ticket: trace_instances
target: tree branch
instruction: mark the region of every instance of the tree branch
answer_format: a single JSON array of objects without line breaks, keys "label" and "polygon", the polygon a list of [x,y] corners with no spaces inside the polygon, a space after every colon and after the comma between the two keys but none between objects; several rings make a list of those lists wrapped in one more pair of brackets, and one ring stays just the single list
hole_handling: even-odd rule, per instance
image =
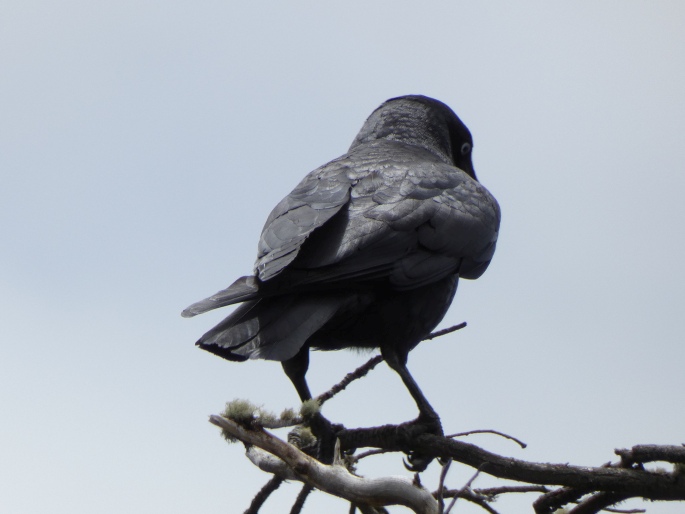
[{"label": "tree branch", "polygon": [[211,415],[210,422],[220,427],[231,435],[247,444],[257,446],[283,460],[303,481],[311,486],[359,505],[383,506],[388,505],[404,505],[418,514],[437,514],[437,503],[427,489],[415,485],[405,477],[388,477],[368,479],[353,475],[343,466],[338,463],[331,465],[325,465],[278,438],[259,428],[247,428],[233,421],[219,416]]},{"label": "tree branch", "polygon": [[552,464],[534,463],[493,454],[474,445],[422,432],[419,424],[407,423],[400,425],[388,425],[366,429],[348,429],[338,433],[343,450],[361,447],[368,447],[405,452],[415,451],[429,457],[451,458],[456,461],[471,466],[496,477],[543,485],[559,485],[578,489],[581,493],[593,491],[614,491],[653,500],[685,500],[685,477],[677,473],[652,472],[647,470],[631,469],[612,467],[583,467],[564,464]]},{"label": "tree branch", "polygon": [[[376,355],[370,359],[364,364],[352,372],[348,373],[339,383],[333,386],[327,391],[314,399],[321,405],[342,391],[352,382],[363,377],[380,363],[384,358],[380,355]],[[422,341],[430,340],[453,332],[465,328],[467,325],[466,321],[451,327],[434,332],[425,337]]]},{"label": "tree branch", "polygon": [[527,444],[516,438],[512,436],[506,434],[499,431],[488,429],[479,429],[458,433],[452,434],[445,437],[452,438],[466,436],[474,434],[478,434],[489,433],[494,434],[513,441],[517,443],[521,448],[525,449],[527,446]]},{"label": "tree branch", "polygon": [[298,495],[294,504],[291,509],[290,514],[300,514],[306,500],[309,495],[313,490],[312,486],[305,484]]},{"label": "tree branch", "polygon": [[481,471],[479,468],[475,473],[469,480],[453,497],[449,505],[445,510],[445,514],[449,514],[459,498],[463,496],[466,491],[470,490],[471,485],[479,475]]},{"label": "tree branch", "polygon": [[430,340],[453,332],[465,328],[467,325],[466,321],[458,324],[445,329],[440,330],[432,333],[425,337],[422,341]]},{"label": "tree branch", "polygon": [[[497,512],[488,504],[501,494],[521,492],[543,493],[533,504],[536,514],[549,514],[568,504],[577,504],[570,512],[574,514],[594,514],[603,510],[615,512],[642,512],[638,510],[624,511],[608,508],[629,498],[638,497],[650,500],[685,500],[685,446],[667,445],[638,445],[628,449],[615,449],[621,461],[598,467],[584,467],[565,464],[535,463],[494,454],[474,445],[450,438],[478,433],[493,433],[512,440],[524,448],[526,443],[496,430],[476,430],[445,436],[433,435],[420,420],[395,425],[350,429],[328,423],[337,437],[336,460],[332,465],[325,465],[294,446],[279,439],[264,430],[264,425],[287,426],[307,420],[307,415],[286,411],[278,417],[246,402],[235,401],[228,405],[224,416],[211,416],[210,421],[223,429],[225,438],[230,441],[240,440],[246,445],[248,458],[261,469],[275,475],[255,497],[247,513],[256,513],[268,496],[284,480],[296,480],[305,483],[292,512],[299,512],[308,494],[315,488],[349,501],[352,511],[357,510],[365,514],[386,512],[383,505],[403,505],[418,513],[436,514],[444,509],[444,498],[453,498],[447,513],[459,496],[478,505],[492,514]],[[470,466],[495,477],[533,484],[529,486],[509,486],[471,491],[470,486],[477,474],[461,490],[451,490],[444,487],[449,464],[444,467],[435,497],[420,485],[417,474],[414,483],[403,477],[392,477],[369,479],[354,475],[346,468],[365,457],[388,452],[415,453],[449,462],[454,461]],[[377,355],[314,400],[313,405],[324,403],[356,380],[364,376],[384,359]],[[672,472],[646,470],[642,464],[657,461],[672,463],[674,468]],[[358,448],[371,448],[355,456],[346,457],[347,467],[339,458],[339,450],[354,451]],[[428,340],[463,328],[466,324],[462,323],[429,335]],[[552,492],[545,486],[561,486]]]},{"label": "tree branch", "polygon": [[579,504],[569,511],[569,514],[596,514],[610,506],[625,500],[631,496],[629,495],[610,492],[601,492],[590,496],[586,499],[578,503]]},{"label": "tree branch", "polygon": [[260,508],[272,493],[282,484],[283,480],[280,476],[275,476],[270,479],[254,497],[248,509],[243,514],[257,514]]},{"label": "tree branch", "polygon": [[685,462],[685,446],[651,445],[637,445],[630,449],[618,449],[614,452],[621,457],[622,463],[629,466],[635,463],[643,463],[659,461],[684,464]]},{"label": "tree branch", "polygon": [[348,373],[341,381],[326,392],[316,397],[315,400],[321,405],[346,388],[353,381],[363,377],[376,366],[383,361],[383,357],[380,355],[376,355],[364,364],[352,372]]}]

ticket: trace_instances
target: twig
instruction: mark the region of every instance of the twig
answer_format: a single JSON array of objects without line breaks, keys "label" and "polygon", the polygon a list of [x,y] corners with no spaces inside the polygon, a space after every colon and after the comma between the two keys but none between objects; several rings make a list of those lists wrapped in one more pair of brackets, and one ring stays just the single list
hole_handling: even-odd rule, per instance
[{"label": "twig", "polygon": [[470,491],[465,491],[460,497],[467,501],[471,502],[479,506],[491,514],[500,514],[491,506],[490,506],[486,499],[483,498],[469,492]]},{"label": "twig", "polygon": [[[470,491],[447,489],[444,492],[444,498],[452,498],[456,496],[475,504],[479,506],[491,514],[498,514],[497,511],[487,502],[496,500],[497,496],[504,494],[515,493],[541,493],[549,492],[549,488],[542,486],[533,485],[529,486],[504,486],[478,489],[474,489]],[[437,496],[437,490],[433,495]]]},{"label": "twig", "polygon": [[302,488],[296,499],[296,500],[291,509],[290,514],[300,514],[306,500],[309,495],[313,490],[313,487],[307,484],[305,484]]},{"label": "twig", "polygon": [[457,433],[446,436],[446,437],[451,438],[467,436],[469,435],[483,433],[489,433],[497,435],[513,441],[517,443],[520,447],[525,449],[527,446],[527,444],[516,438],[512,436],[506,434],[499,431],[488,429],[479,429],[465,432]]},{"label": "twig", "polygon": [[[352,372],[347,374],[339,383],[333,386],[327,391],[316,397],[316,401],[321,405],[343,390],[352,382],[363,377],[383,360],[382,355],[376,355],[370,359],[364,364]],[[442,330],[431,333],[422,340],[424,341],[433,339],[461,329],[467,326],[466,321],[459,324]]]},{"label": "twig", "polygon": [[451,510],[455,504],[457,500],[463,493],[469,489],[471,485],[479,475],[482,470],[478,469],[465,485],[454,495],[451,502],[446,510],[444,514],[449,514]]},{"label": "twig", "polygon": [[517,493],[529,493],[533,492],[540,493],[546,493],[550,491],[550,489],[544,486],[534,485],[528,486],[504,486],[479,489],[475,489],[474,493],[488,497],[495,497],[502,494]]},{"label": "twig", "polygon": [[247,510],[244,511],[244,514],[257,514],[260,508],[272,493],[280,486],[283,481],[283,479],[278,476],[274,476],[269,480],[255,496]]},{"label": "twig", "polygon": [[347,374],[341,381],[326,392],[316,397],[316,401],[321,405],[343,390],[352,382],[364,376],[376,366],[383,361],[383,357],[380,354],[372,358],[364,364],[352,372]]},{"label": "twig", "polygon": [[388,453],[394,452],[394,450],[376,449],[372,449],[374,450],[369,450],[350,457],[352,463],[355,463],[362,459],[370,456]]},{"label": "twig", "polygon": [[569,514],[596,514],[610,506],[625,500],[631,495],[611,492],[599,492],[578,503],[579,504],[569,511]]},{"label": "twig", "polygon": [[446,477],[452,462],[452,459],[447,459],[441,470],[436,498],[438,502],[439,509],[439,513],[443,514],[444,510],[444,485]]},{"label": "twig", "polygon": [[[472,493],[474,497],[478,497],[492,501],[496,499],[496,497],[503,494],[518,493],[532,493],[547,492],[550,490],[543,486],[533,486],[506,486],[478,489],[473,489]],[[449,489],[445,489],[444,494],[444,498],[451,498],[460,493],[460,490]],[[437,495],[437,491],[432,494]],[[466,497],[463,494],[462,497]]]},{"label": "twig", "polygon": [[458,324],[451,327],[434,332],[425,337],[422,341],[430,340],[450,333],[464,328],[467,326],[467,322],[463,322]]}]

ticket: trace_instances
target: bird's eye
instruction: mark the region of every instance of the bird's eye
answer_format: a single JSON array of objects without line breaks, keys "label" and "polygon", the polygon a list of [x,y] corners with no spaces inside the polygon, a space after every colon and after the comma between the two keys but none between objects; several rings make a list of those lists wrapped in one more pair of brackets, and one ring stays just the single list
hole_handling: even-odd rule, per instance
[{"label": "bird's eye", "polygon": [[462,144],[460,152],[464,156],[471,152],[471,148],[472,148],[470,143],[467,142]]}]

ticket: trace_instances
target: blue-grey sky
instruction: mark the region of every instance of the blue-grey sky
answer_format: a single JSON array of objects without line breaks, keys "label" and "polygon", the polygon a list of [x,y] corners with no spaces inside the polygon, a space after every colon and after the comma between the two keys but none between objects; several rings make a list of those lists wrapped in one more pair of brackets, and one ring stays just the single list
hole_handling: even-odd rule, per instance
[{"label": "blue-grey sky", "polygon": [[[206,419],[234,397],[248,398],[274,411],[297,404],[297,395],[275,362],[229,363],[196,349],[192,343],[226,312],[181,319],[180,310],[251,271],[259,232],[269,211],[307,172],[345,152],[367,115],[386,98],[415,92],[435,97],[451,106],[474,133],[474,163],[480,179],[500,201],[503,217],[499,246],[491,267],[479,281],[462,283],[443,327],[466,320],[468,329],[418,347],[408,365],[443,419],[446,432],[491,428],[513,434],[530,444],[526,451],[491,435],[469,439],[491,450],[530,460],[599,465],[613,459],[613,449],[640,443],[685,443],[683,311],[685,303],[685,172],[685,4],[679,1],[477,2],[350,1],[346,2],[86,1],[6,0],[0,7],[0,400],[0,511],[14,513],[134,513],[241,512],[267,478],[244,458],[241,446],[228,447]],[[330,419],[355,427],[414,418],[416,408],[397,377],[383,366],[324,408]],[[313,390],[319,393],[367,358],[350,352],[313,355],[309,376]],[[279,490],[263,512],[286,512],[299,487],[290,485]],[[362,474],[403,473],[398,456],[361,467]],[[313,495],[308,511],[347,512],[345,504]],[[533,496],[499,502],[502,513],[529,512]],[[681,513],[683,504],[645,504],[651,514]],[[463,484],[472,471],[456,467],[449,485]],[[435,485],[435,463],[423,482]],[[459,512],[478,512],[476,507],[461,504]],[[493,483],[485,476],[475,486]]]}]

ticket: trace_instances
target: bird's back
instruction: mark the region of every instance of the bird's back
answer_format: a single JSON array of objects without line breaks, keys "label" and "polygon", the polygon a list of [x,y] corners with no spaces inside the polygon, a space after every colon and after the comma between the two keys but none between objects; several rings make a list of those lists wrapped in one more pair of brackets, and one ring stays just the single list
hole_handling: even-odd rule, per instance
[{"label": "bird's back", "polygon": [[[254,277],[243,277],[228,288],[184,311],[190,315],[232,303],[246,302],[198,342],[204,348],[230,359],[261,358],[287,361],[305,345],[325,349],[378,346],[393,340],[409,349],[440,322],[453,298],[459,277],[476,278],[486,269],[494,252],[499,226],[499,206],[487,190],[476,180],[470,158],[470,133],[446,106],[424,101],[424,97],[411,97],[391,104],[386,117],[382,107],[371,115],[347,154],[311,172],[272,211],[261,234]],[[418,122],[446,124],[411,133],[414,127],[397,114],[397,106],[406,107],[407,116],[424,116]],[[404,125],[394,132],[385,125],[398,118]]]}]

